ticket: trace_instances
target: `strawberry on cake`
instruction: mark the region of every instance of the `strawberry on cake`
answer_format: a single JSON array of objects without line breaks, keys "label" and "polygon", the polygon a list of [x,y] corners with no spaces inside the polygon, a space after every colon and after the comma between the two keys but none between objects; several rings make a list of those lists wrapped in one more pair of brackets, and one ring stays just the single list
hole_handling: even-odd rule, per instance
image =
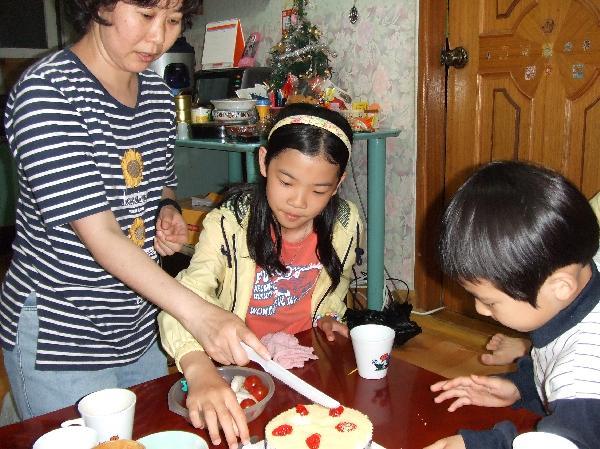
[{"label": "strawberry on cake", "polygon": [[368,417],[357,410],[341,406],[335,409],[330,409],[314,404],[312,405],[299,405],[278,415],[267,424],[265,431],[265,447],[271,449],[366,449],[371,446],[373,427]]}]

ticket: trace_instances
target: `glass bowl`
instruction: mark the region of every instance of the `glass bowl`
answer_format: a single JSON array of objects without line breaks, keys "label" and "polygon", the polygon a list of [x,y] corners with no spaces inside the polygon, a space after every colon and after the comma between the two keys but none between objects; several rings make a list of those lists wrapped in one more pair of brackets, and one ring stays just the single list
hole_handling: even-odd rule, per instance
[{"label": "glass bowl", "polygon": [[[226,366],[217,368],[221,376],[230,384],[234,376],[242,376],[247,377],[251,375],[255,375],[259,377],[264,385],[268,388],[268,393],[262,400],[251,406],[243,409],[248,423],[257,418],[263,411],[266,405],[274,395],[275,389],[275,385],[271,376],[267,373],[251,368],[235,366]],[[168,393],[168,402],[169,410],[183,417],[189,422],[189,415],[185,404],[186,394],[182,389],[181,379],[173,384]]]},{"label": "glass bowl", "polygon": [[241,142],[259,142],[259,137],[258,128],[256,124],[236,124],[232,125],[227,125],[225,128],[226,137],[230,140]]}]

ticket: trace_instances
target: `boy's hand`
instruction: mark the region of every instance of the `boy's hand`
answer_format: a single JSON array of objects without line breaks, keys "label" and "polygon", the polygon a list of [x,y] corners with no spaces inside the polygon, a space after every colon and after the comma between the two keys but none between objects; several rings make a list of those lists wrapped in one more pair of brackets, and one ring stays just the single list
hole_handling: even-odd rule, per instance
[{"label": "boy's hand", "polygon": [[439,382],[430,387],[431,391],[436,392],[443,392],[433,399],[436,403],[440,403],[448,399],[454,398],[458,398],[449,406],[448,411],[452,412],[465,405],[475,405],[489,407],[503,407],[511,405],[515,402],[520,399],[520,393],[514,384],[509,380],[493,376],[480,376],[472,375]]},{"label": "boy's hand", "polygon": [[170,205],[161,208],[156,221],[156,232],[154,242],[154,246],[157,252],[162,256],[166,256],[171,255],[180,250],[187,239],[187,226],[182,216],[176,208]]},{"label": "boy's hand", "polygon": [[339,322],[332,317],[326,316],[318,320],[317,325],[324,333],[328,341],[335,341],[335,333],[342,335],[347,338],[349,337],[349,332],[348,327],[344,324]]},{"label": "boy's hand", "polygon": [[227,383],[214,368],[210,370],[198,370],[193,374],[186,372],[186,377],[189,389],[186,404],[192,425],[198,428],[207,428],[211,440],[214,445],[219,445],[221,441],[219,423],[223,431],[228,448],[238,448],[238,437],[242,440],[249,441],[249,433],[244,412],[239,405],[235,394]]},{"label": "boy's hand", "polygon": [[459,435],[456,435],[442,439],[441,439],[430,445],[423,449],[464,449],[466,448],[463,437]]}]

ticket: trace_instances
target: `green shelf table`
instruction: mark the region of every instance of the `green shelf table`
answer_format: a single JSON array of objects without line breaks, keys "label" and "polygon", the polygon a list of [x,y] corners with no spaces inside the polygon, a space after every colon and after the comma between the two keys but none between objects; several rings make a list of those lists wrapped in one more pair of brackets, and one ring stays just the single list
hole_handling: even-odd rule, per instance
[{"label": "green shelf table", "polygon": [[[367,304],[370,309],[381,310],[383,302],[384,286],[384,247],[385,225],[385,180],[386,158],[386,138],[399,136],[399,129],[380,129],[375,132],[367,133],[354,133],[354,141],[367,140],[367,150],[368,164],[367,168],[368,188],[367,246],[369,253],[367,268]],[[257,176],[255,153],[262,143],[236,143],[226,142],[216,139],[185,139],[176,141],[176,148],[199,149],[221,151],[227,152],[227,161],[229,173],[229,182],[255,181]],[[245,165],[246,177],[244,180],[243,171]],[[242,154],[245,160],[242,163]]]}]

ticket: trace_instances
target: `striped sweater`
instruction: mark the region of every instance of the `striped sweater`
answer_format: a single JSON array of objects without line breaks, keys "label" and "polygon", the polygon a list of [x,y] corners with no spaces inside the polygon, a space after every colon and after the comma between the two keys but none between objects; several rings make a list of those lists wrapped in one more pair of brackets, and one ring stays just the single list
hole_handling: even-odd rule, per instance
[{"label": "striped sweater", "polygon": [[52,370],[91,370],[126,364],[136,360],[156,338],[156,308],[98,265],[69,225],[72,221],[104,211],[112,211],[123,232],[155,261],[158,257],[153,247],[155,214],[164,186],[176,186],[173,156],[175,134],[173,98],[163,80],[152,71],[144,71],[138,75],[138,95],[136,108],[125,106],[112,97],[69,49],[50,55],[27,70],[10,93],[5,114],[5,125],[10,149],[16,161],[19,179],[14,256],[3,285],[0,303],[0,337],[3,347],[11,350],[15,345],[18,320],[24,301],[30,292],[36,292],[39,327],[36,368]]}]

